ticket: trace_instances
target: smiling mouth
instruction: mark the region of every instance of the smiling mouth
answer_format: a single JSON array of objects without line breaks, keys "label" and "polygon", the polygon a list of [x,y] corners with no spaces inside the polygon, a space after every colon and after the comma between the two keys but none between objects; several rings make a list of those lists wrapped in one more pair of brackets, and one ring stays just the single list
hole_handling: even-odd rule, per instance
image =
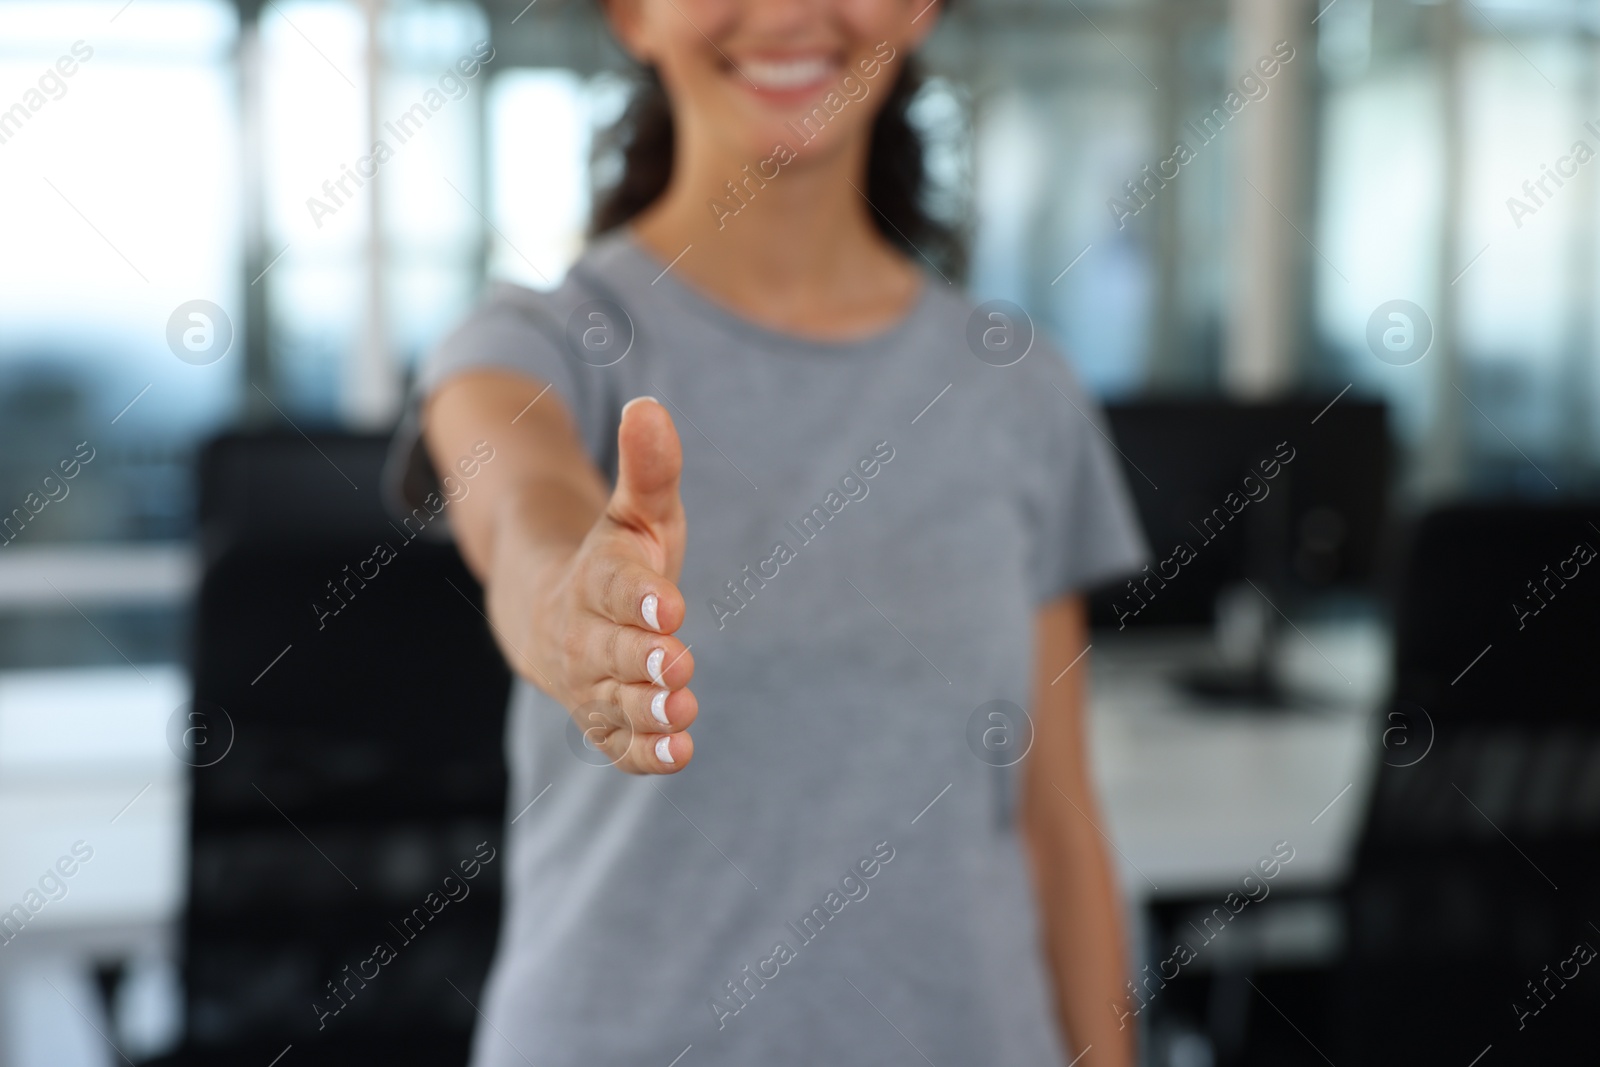
[{"label": "smiling mouth", "polygon": [[738,68],[746,80],[758,91],[765,94],[788,94],[806,91],[823,85],[839,71],[839,64],[832,57],[810,56],[801,58],[777,59],[766,57],[749,57],[740,61]]}]

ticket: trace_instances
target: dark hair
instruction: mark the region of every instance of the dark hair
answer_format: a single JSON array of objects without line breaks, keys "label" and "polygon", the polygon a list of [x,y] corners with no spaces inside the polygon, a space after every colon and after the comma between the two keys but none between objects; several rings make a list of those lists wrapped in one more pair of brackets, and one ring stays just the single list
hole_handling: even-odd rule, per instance
[{"label": "dark hair", "polygon": [[[924,80],[916,61],[908,56],[871,130],[865,193],[877,228],[888,241],[916,260],[925,256],[947,274],[959,275],[964,265],[964,244],[955,228],[931,214],[926,205],[928,183],[922,139],[907,113]],[[598,236],[627,223],[660,197],[669,182],[674,160],[675,132],[668,98],[655,70],[647,66],[622,116],[597,141],[596,159],[610,155],[620,166],[620,174],[597,195],[590,225],[591,235]]]}]

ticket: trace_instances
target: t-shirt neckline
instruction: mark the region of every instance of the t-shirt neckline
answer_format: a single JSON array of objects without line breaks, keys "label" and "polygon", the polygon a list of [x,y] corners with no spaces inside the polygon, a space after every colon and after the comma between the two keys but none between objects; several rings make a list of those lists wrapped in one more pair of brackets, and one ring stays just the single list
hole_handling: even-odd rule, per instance
[{"label": "t-shirt neckline", "polygon": [[608,235],[620,254],[631,261],[637,277],[649,287],[663,289],[675,301],[725,331],[755,345],[788,349],[797,352],[841,356],[883,349],[900,339],[922,316],[933,295],[932,282],[926,271],[918,270],[919,284],[917,295],[909,308],[897,319],[865,336],[838,340],[808,338],[756,322],[725,306],[692,285],[673,277],[670,267],[640,241],[629,224]]}]

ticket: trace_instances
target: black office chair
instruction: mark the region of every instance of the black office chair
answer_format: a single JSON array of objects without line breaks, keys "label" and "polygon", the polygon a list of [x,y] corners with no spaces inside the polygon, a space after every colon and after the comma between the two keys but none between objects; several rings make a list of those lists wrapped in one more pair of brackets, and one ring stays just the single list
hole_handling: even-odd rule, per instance
[{"label": "black office chair", "polygon": [[444,517],[391,518],[377,492],[387,444],[382,437],[270,435],[226,436],[207,446],[200,464],[200,520],[204,567],[195,624],[195,720],[188,736],[192,763],[191,865],[182,957],[187,1007],[183,1048],[167,1064],[269,1063],[292,1043],[294,1063],[449,1064],[464,1061],[498,921],[504,788],[501,740],[509,676],[479,613],[479,589],[442,533]]},{"label": "black office chair", "polygon": [[1339,984],[1339,1048],[1328,1052],[1340,1064],[1469,1063],[1492,1046],[1483,1065],[1568,1063],[1592,1058],[1593,1021],[1600,1006],[1600,965],[1569,964],[1578,943],[1600,944],[1600,724],[1594,716],[1600,629],[1600,558],[1578,562],[1600,548],[1600,506],[1562,507],[1459,505],[1426,515],[1414,532],[1397,604],[1396,688],[1383,723],[1389,737],[1346,899],[1348,954]]}]

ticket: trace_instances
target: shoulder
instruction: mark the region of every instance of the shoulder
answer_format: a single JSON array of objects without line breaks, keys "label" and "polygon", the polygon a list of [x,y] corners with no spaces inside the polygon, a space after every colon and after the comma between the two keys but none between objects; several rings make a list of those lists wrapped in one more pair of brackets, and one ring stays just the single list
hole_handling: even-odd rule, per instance
[{"label": "shoulder", "polygon": [[586,333],[596,325],[593,314],[599,314],[609,329],[628,314],[622,309],[632,284],[628,263],[617,236],[609,235],[594,241],[554,289],[542,290],[510,282],[491,282],[479,302],[433,347],[424,362],[422,380],[436,380],[458,367],[515,364],[537,353],[549,358],[570,355],[583,361]]},{"label": "shoulder", "polygon": [[[1101,406],[1039,322],[1016,304],[1004,301],[974,301],[948,289],[929,300],[932,324],[947,336],[941,349],[966,368],[956,372],[958,387],[972,389],[967,449],[976,454],[981,436],[1005,459],[1003,474],[1028,522],[1035,603],[1047,603],[1070,591],[1092,588],[1108,578],[1138,569],[1146,554]],[[985,464],[986,477],[995,477],[995,466]]]},{"label": "shoulder", "polygon": [[962,371],[962,377],[1002,411],[1010,411],[1020,430],[1030,435],[1072,419],[1100,422],[1099,406],[1060,347],[1047,334],[1045,325],[1016,303],[1001,299],[979,301],[960,289],[932,280],[924,309],[926,334],[939,339],[940,347]]},{"label": "shoulder", "polygon": [[568,318],[585,304],[607,299],[623,301],[631,287],[630,264],[618,236],[609,234],[594,241],[553,288],[537,289],[517,283],[498,281],[490,283],[480,301],[457,326],[455,333],[469,333],[487,324],[560,334]]}]

